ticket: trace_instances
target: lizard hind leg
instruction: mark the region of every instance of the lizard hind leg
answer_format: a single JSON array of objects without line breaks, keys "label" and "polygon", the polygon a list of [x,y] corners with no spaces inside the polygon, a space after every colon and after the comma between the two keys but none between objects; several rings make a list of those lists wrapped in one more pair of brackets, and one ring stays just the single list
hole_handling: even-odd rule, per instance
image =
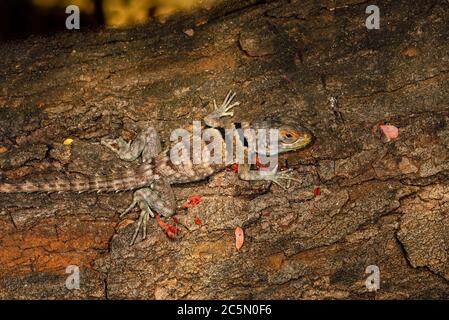
[{"label": "lizard hind leg", "polygon": [[143,188],[134,192],[133,201],[129,207],[119,216],[122,217],[132,210],[137,204],[141,210],[141,211],[130,245],[134,245],[140,230],[142,230],[142,240],[146,238],[147,225],[150,217],[155,217],[155,212],[166,217],[173,215],[175,211],[176,204],[173,192],[169,184],[163,180],[157,180],[152,184],[151,188]]},{"label": "lizard hind leg", "polygon": [[142,240],[146,239],[147,224],[149,220],[149,216],[155,217],[153,212],[148,205],[142,204],[144,203],[139,203],[140,208],[142,209],[139,217],[138,222],[131,240],[130,244],[131,246],[134,244],[140,230],[142,227]]}]

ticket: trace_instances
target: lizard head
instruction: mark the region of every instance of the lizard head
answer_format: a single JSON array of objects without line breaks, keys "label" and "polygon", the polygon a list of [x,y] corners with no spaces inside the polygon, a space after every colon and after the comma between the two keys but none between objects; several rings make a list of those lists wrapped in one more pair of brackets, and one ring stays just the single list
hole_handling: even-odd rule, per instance
[{"label": "lizard head", "polygon": [[282,153],[302,149],[312,144],[314,137],[310,130],[302,126],[294,120],[285,118],[283,119],[271,119],[265,120],[261,122],[256,123],[256,128],[274,129],[278,129],[278,153]]},{"label": "lizard head", "polygon": [[293,125],[285,124],[279,127],[279,144],[278,142],[279,153],[293,150],[297,150],[302,149],[308,146],[312,143],[313,139],[313,134],[307,129],[303,127],[298,125]]}]

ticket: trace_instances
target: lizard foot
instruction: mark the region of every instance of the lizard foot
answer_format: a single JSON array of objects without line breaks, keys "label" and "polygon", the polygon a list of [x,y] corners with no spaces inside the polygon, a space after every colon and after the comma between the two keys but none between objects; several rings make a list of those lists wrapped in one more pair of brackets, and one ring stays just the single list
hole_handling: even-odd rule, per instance
[{"label": "lizard foot", "polygon": [[153,212],[144,197],[143,197],[136,191],[133,198],[133,202],[131,204],[120,216],[121,218],[134,208],[137,204],[140,207],[141,211],[136,228],[131,240],[130,247],[134,244],[137,237],[139,233],[140,229],[142,229],[142,240],[146,238],[147,228],[148,221],[150,216],[153,217],[155,216]]},{"label": "lizard foot", "polygon": [[[160,213],[164,216],[171,216],[174,212],[172,207],[160,201],[161,195],[154,190],[147,188],[143,188],[134,192],[133,200],[129,207],[120,215],[121,218],[133,209],[137,204],[141,210],[141,211],[130,245],[133,246],[141,229],[142,231],[142,240],[146,239],[147,231],[147,226],[150,216],[154,218],[156,215],[156,220],[158,224],[165,232],[169,238],[174,239],[179,232],[178,228],[170,224],[163,222],[159,216],[159,214],[155,215],[154,211]],[[170,189],[165,192],[170,194],[171,190]],[[153,187],[156,188],[158,185],[154,183]]]},{"label": "lizard foot", "polygon": [[217,107],[215,99],[213,101],[215,110],[211,115],[212,118],[219,118],[227,116],[231,116],[232,117],[234,113],[233,113],[232,109],[240,104],[240,102],[236,102],[232,103],[233,98],[236,96],[236,92],[229,91],[222,104],[220,107]]},{"label": "lizard foot", "polygon": [[[300,180],[296,178],[292,177],[292,173],[293,169],[288,169],[284,171],[277,171],[277,166],[274,168],[276,169],[271,172],[273,174],[268,175],[267,179],[265,179],[273,182],[283,189],[289,189],[292,181],[300,182]],[[281,182],[282,180],[287,182],[285,183]]]},{"label": "lizard foot", "polygon": [[103,138],[100,143],[115,153],[120,155],[126,153],[130,148],[130,143],[132,142],[127,142],[121,137],[120,137],[116,139],[111,139]]}]

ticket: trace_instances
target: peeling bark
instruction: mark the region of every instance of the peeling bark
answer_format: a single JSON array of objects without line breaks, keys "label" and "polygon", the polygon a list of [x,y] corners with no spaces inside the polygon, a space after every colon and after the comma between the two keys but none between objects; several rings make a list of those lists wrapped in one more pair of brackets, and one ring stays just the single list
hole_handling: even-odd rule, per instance
[{"label": "peeling bark", "polygon": [[[449,53],[447,19],[449,11],[448,1],[377,1],[381,14],[381,30],[367,30],[364,25],[366,1],[235,1],[186,17],[175,17],[163,25],[155,23],[123,30],[107,30],[62,34],[0,45],[2,56],[0,75],[0,180],[53,179],[60,175],[105,173],[128,165],[97,144],[102,136],[120,136],[130,140],[148,122],[158,129],[166,146],[171,131],[200,119],[212,110],[212,99],[222,99],[230,88],[237,91],[241,106],[235,113],[235,119],[246,120],[283,115],[298,118],[315,133],[316,141],[310,149],[281,156],[281,162],[296,170],[301,179],[286,192],[273,184],[240,182],[233,172],[223,172],[206,181],[174,188],[179,205],[192,195],[199,195],[205,200],[197,206],[177,212],[184,225],[179,240],[170,241],[153,220],[147,239],[129,248],[137,211],[121,222],[117,214],[129,205],[133,194],[66,194],[0,195],[0,298],[132,298],[155,299],[244,298],[263,299],[292,298],[395,299],[448,298],[449,280],[449,178]],[[367,292],[365,268],[370,264],[380,267],[381,285],[377,292]],[[67,290],[65,284],[67,265],[81,266],[81,290]],[[399,138],[388,142],[376,126],[384,120],[400,128]],[[245,230],[245,243],[239,251],[235,249],[234,230],[238,225]],[[337,97],[338,105],[331,109],[329,97]],[[62,144],[65,138],[75,139],[71,146]],[[182,32],[188,28],[195,29],[191,37]],[[314,195],[314,187],[320,187],[321,195]],[[200,226],[194,222],[197,217],[203,222]]]}]

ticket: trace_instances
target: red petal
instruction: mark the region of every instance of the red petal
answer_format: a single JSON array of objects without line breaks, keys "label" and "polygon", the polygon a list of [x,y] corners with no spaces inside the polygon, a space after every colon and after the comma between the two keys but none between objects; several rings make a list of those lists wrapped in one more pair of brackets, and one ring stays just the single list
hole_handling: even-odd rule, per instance
[{"label": "red petal", "polygon": [[164,229],[166,226],[166,224],[160,219],[160,215],[158,213],[156,216],[156,220],[159,226]]},{"label": "red petal", "polygon": [[235,244],[238,251],[242,246],[244,242],[244,232],[242,228],[238,227],[235,230],[235,234],[236,242]]},{"label": "red petal", "polygon": [[194,221],[196,225],[202,225],[202,220],[200,218],[196,217]]},{"label": "red petal", "polygon": [[176,235],[179,233],[180,229],[170,224],[168,224],[164,222],[161,220],[159,215],[156,215],[156,220],[158,224],[166,233],[168,237],[172,239],[176,238]]},{"label": "red petal", "polygon": [[182,208],[186,208],[194,206],[202,202],[202,198],[196,195],[187,198],[187,202],[182,205]]},{"label": "red petal", "polygon": [[168,230],[167,232],[166,232],[168,237],[172,239],[175,239],[176,238],[176,234],[175,234]]},{"label": "red petal", "polygon": [[387,141],[389,141],[397,138],[399,134],[399,130],[396,126],[390,125],[380,125],[379,127],[383,132],[387,139]]}]

